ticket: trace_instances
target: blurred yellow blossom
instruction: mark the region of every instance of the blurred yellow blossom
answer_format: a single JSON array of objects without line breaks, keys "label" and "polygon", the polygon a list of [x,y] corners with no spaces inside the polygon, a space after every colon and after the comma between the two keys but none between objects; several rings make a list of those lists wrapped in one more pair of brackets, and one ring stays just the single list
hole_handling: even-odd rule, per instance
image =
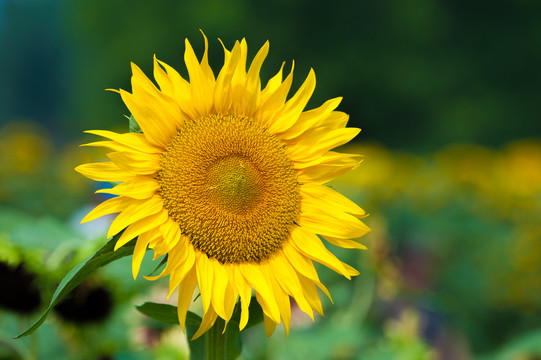
[{"label": "blurred yellow blossom", "polygon": [[0,152],[2,155],[2,160],[0,163],[0,174],[4,176],[8,174],[20,173],[25,174],[31,174],[36,172],[42,168],[46,160],[52,151],[52,145],[45,129],[40,124],[28,121],[14,121],[6,124],[0,128]]}]

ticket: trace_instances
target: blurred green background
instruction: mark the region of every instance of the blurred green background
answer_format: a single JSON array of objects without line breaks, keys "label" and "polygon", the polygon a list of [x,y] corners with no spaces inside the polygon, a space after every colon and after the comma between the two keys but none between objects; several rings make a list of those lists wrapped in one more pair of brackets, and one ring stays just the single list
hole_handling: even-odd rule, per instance
[{"label": "blurred green background", "polygon": [[130,60],[139,65],[150,77],[153,54],[187,75],[183,63],[184,38],[189,38],[199,56],[203,50],[202,29],[210,40],[210,64],[216,72],[224,59],[218,37],[231,49],[235,40],[246,37],[251,57],[268,38],[271,49],[262,71],[263,82],[277,72],[282,62],[294,60],[297,88],[313,66],[319,83],[308,108],[316,107],[331,97],[344,96],[340,109],[351,115],[350,125],[364,129],[348,150],[366,154],[364,165],[330,184],[355,200],[371,214],[365,222],[375,230],[363,239],[370,249],[364,252],[333,250],[362,271],[360,276],[349,282],[320,267],[321,276],[334,296],[334,305],[324,300],[325,316],[312,324],[308,317],[294,313],[292,331],[286,342],[283,332],[266,341],[262,327],[245,332],[244,359],[535,359],[541,358],[541,134],[541,70],[541,2],[532,0],[502,1],[404,0],[323,2],[306,0],[258,2],[248,0],[183,2],[0,0],[0,287],[0,359],[80,359],[167,359],[186,355],[186,343],[177,327],[165,327],[137,314],[133,307],[147,300],[164,300],[165,282],[131,281],[129,258],[110,265],[86,281],[33,337],[11,340],[38,316],[65,272],[105,243],[106,219],[84,226],[77,224],[87,211],[102,199],[92,192],[99,186],[72,171],[76,165],[102,159],[104,152],[77,146],[92,138],[81,133],[89,128],[127,131],[126,110],[118,94],[104,91],[108,87],[130,89]]}]

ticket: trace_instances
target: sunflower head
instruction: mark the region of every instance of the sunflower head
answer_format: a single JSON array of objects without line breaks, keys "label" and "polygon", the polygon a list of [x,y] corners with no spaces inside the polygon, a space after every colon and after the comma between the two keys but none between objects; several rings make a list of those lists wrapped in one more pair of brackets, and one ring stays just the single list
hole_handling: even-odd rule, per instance
[{"label": "sunflower head", "polygon": [[288,333],[291,315],[290,297],[295,299],[300,308],[313,318],[313,311],[323,314],[317,288],[331,297],[319,279],[312,261],[321,263],[348,278],[359,272],[336,258],[324,245],[321,238],[334,245],[347,248],[366,248],[354,240],[370,230],[358,219],[366,213],[355,204],[324,184],[360,164],[359,155],[338,153],[330,150],[354,138],[360,130],[346,127],[349,115],[335,110],[342,99],[332,99],[315,109],[304,111],[315,88],[315,76],[312,70],[298,91],[289,97],[294,69],[284,78],[283,67],[262,88],[259,72],[270,47],[267,41],[247,68],[247,45],[245,40],[237,41],[231,51],[224,47],[225,63],[216,76],[208,64],[208,44],[205,36],[205,52],[200,62],[187,39],[184,57],[189,76],[189,81],[168,65],[154,58],[154,76],[157,86],[133,63],[132,92],[117,91],[143,132],[121,134],[99,130],[87,132],[109,139],[85,145],[110,147],[109,162],[80,165],[76,170],[95,181],[121,182],[111,189],[98,190],[118,196],[100,204],[84,218],[85,222],[107,214],[119,213],[109,228],[108,237],[125,230],[116,245],[116,249],[137,236],[132,265],[135,279],[147,248],[153,249],[155,259],[167,254],[167,265],[160,275],[147,278],[153,280],[169,275],[170,295],[178,287],[178,315],[182,328],[196,285],[201,295],[204,313],[200,328],[194,337],[200,336],[220,317],[227,321],[231,318],[236,301],[240,298],[241,310],[240,330],[247,324],[252,291],[263,310],[267,335],[272,334],[276,325],[282,322]]}]

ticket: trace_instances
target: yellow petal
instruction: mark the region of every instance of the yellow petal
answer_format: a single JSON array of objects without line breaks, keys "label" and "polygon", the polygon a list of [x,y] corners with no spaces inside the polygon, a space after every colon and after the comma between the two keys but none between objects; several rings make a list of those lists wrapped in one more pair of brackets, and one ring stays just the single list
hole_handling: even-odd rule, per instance
[{"label": "yellow petal", "polygon": [[354,240],[340,239],[327,236],[323,236],[324,239],[330,243],[337,246],[344,248],[349,248],[366,250],[367,248],[366,246]]},{"label": "yellow petal", "polygon": [[263,63],[268,54],[269,48],[269,42],[267,41],[260,49],[252,62],[247,74],[245,88],[245,95],[243,98],[244,104],[243,115],[251,117],[259,105],[261,89],[260,72]]},{"label": "yellow petal", "polygon": [[308,130],[322,126],[327,121],[325,121],[333,111],[333,110],[337,108],[343,98],[339,97],[326,101],[324,104],[317,108],[301,113],[296,123],[290,128],[280,134],[280,138],[284,140],[290,140],[299,136]]},{"label": "yellow petal", "polygon": [[[224,317],[225,322],[224,333],[228,323],[232,316],[235,309],[236,303],[238,296],[238,294],[235,289],[230,280],[227,284],[226,289],[225,295],[223,299],[224,305],[225,315],[225,319]],[[228,271],[228,276],[230,273]]]},{"label": "yellow petal", "polygon": [[153,60],[153,74],[156,81],[157,82],[161,92],[173,98],[174,98],[173,83],[164,69],[160,64],[155,54]]},{"label": "yellow petal", "polygon": [[[154,113],[154,115],[163,120],[161,124],[163,131],[167,133],[171,138],[176,132],[176,125],[177,121],[180,117],[180,110],[178,104],[169,96],[159,91],[154,85],[146,76],[137,65],[131,62],[132,73],[132,77],[131,81],[132,85],[132,94],[145,104],[143,105]],[[135,119],[139,122],[140,121],[146,122],[149,119],[143,119],[139,120],[134,114]]]},{"label": "yellow petal", "polygon": [[156,108],[156,104],[153,104],[153,98],[142,96],[138,97],[121,89],[120,93],[123,101],[143,131],[143,133],[148,141],[153,145],[162,148],[166,148],[173,137],[176,133],[176,122],[175,118],[165,118],[163,114]]},{"label": "yellow petal", "polygon": [[[233,75],[231,79],[231,104],[232,106],[231,111],[234,113],[242,113],[245,93],[246,74],[247,46],[245,39],[243,38],[238,47],[234,47],[232,52],[232,56],[238,56],[237,66],[234,71]],[[239,53],[239,55],[234,55],[235,51]]]},{"label": "yellow petal", "polygon": [[300,161],[294,162],[294,168],[300,170],[310,168],[316,168],[319,166],[324,167],[328,165],[335,166],[344,166],[353,165],[357,166],[364,160],[364,156],[359,154],[355,154],[341,153],[333,151],[329,151],[320,157],[301,162]]},{"label": "yellow petal", "polygon": [[270,269],[276,280],[285,292],[294,298],[302,311],[306,313],[314,320],[312,309],[304,296],[301,285],[295,270],[286,259],[282,251],[278,251],[269,261]]},{"label": "yellow petal", "polygon": [[160,211],[159,213],[146,217],[133,223],[127,227],[118,240],[115,245],[114,250],[116,250],[124,245],[137,236],[141,234],[157,227],[162,223],[167,220],[167,213],[164,211]]},{"label": "yellow petal", "polygon": [[[189,261],[190,251],[190,247],[178,247],[173,249],[168,254],[167,262],[166,266],[159,275],[155,276],[144,276],[145,279],[153,281],[168,275],[170,274],[174,274],[173,277],[177,275],[176,269],[182,269],[185,262],[186,263],[187,269],[191,268]],[[159,239],[162,241],[161,232]],[[152,242],[148,245],[151,246]],[[170,283],[170,288],[172,287]]]},{"label": "yellow petal", "polygon": [[315,158],[318,158],[328,151],[338,146],[345,144],[355,137],[361,130],[357,128],[343,128],[329,131],[327,128],[322,128],[305,133],[302,137],[297,138],[297,143],[287,146],[287,150],[290,157],[293,161],[309,161]]},{"label": "yellow petal", "polygon": [[211,298],[212,305],[218,315],[223,319],[227,319],[224,300],[226,295],[226,290],[229,285],[229,281],[227,272],[223,266],[219,262],[214,259],[209,259],[209,264],[213,270],[213,285],[212,289]]},{"label": "yellow petal", "polygon": [[322,120],[318,125],[319,126],[323,127],[327,127],[330,129],[335,129],[342,128],[346,126],[349,120],[349,115],[343,112],[337,111],[333,111],[333,112],[323,119]]},{"label": "yellow petal", "polygon": [[188,273],[181,282],[179,286],[177,310],[180,326],[185,333],[185,324],[187,312],[192,299],[193,294],[195,287],[197,283],[197,277],[195,273],[195,268],[192,267]]},{"label": "yellow petal", "polygon": [[195,263],[195,253],[193,248],[191,244],[186,241],[182,235],[181,237],[184,243],[182,251],[183,256],[178,260],[174,260],[178,263],[178,265],[175,270],[171,272],[169,287],[169,292],[167,298],[169,298],[173,292],[179,285],[184,278],[188,274],[189,270],[193,268]]},{"label": "yellow petal", "polygon": [[273,117],[280,113],[280,112],[284,106],[287,96],[290,90],[293,78],[294,63],[293,62],[291,70],[289,74],[286,78],[284,82],[280,84],[276,90],[265,99],[262,103],[255,116],[256,120],[263,126],[270,126]]},{"label": "yellow petal", "polygon": [[130,205],[119,214],[111,224],[109,228],[107,237],[111,237],[129,225],[143,218],[157,213],[163,209],[163,201],[160,196],[156,195],[147,200],[133,200]]},{"label": "yellow petal", "polygon": [[90,146],[91,147],[103,147],[114,150],[115,151],[130,151],[132,152],[137,151],[123,144],[119,143],[115,141],[95,141],[97,142],[93,142],[79,145],[82,147]]},{"label": "yellow petal", "polygon": [[346,265],[336,258],[333,254],[328,251],[316,235],[298,226],[293,226],[291,233],[291,244],[299,251],[305,255],[337,272],[350,279],[353,274],[343,265]]},{"label": "yellow petal", "polygon": [[308,76],[295,95],[291,99],[287,101],[282,111],[275,115],[270,122],[268,130],[270,134],[277,134],[285,131],[295,124],[305,107],[313,93],[316,84],[315,73],[311,68]]},{"label": "yellow petal", "polygon": [[160,184],[154,179],[150,177],[143,176],[139,176],[134,178],[109,189],[101,189],[95,192],[98,193],[104,193],[122,196],[124,196],[135,199],[139,199],[141,200],[150,198],[157,193],[158,189],[160,188]]},{"label": "yellow petal", "polygon": [[276,323],[280,323],[280,315],[278,306],[270,285],[263,275],[258,265],[256,265],[249,263],[241,263],[239,265],[242,274],[246,280],[255,290],[256,294],[260,294],[261,299],[260,303],[263,309]]},{"label": "yellow petal", "polygon": [[128,198],[122,197],[114,197],[116,198],[109,199],[101,203],[97,206],[88,214],[81,220],[81,223],[85,223],[93,220],[105,215],[117,213],[127,208],[131,204],[133,203],[133,200]]},{"label": "yellow petal", "polygon": [[202,335],[214,325],[218,316],[217,314],[211,306],[204,314],[200,327],[191,339],[191,341],[192,341],[198,338]]},{"label": "yellow petal", "polygon": [[299,162],[293,162],[294,166],[297,170],[297,180],[302,184],[311,183],[324,184],[338,177],[343,174],[352,170],[359,166],[361,161],[357,159],[359,155],[343,154],[331,152],[315,160],[310,164]]},{"label": "yellow petal", "polygon": [[241,303],[241,316],[239,326],[239,331],[243,330],[247,324],[249,317],[249,307],[251,300],[251,287],[246,281],[244,277],[240,272],[239,267],[235,266],[233,268],[234,276],[234,280],[233,282],[236,287],[240,297]]},{"label": "yellow petal", "polygon": [[134,178],[137,175],[131,171],[125,170],[118,167],[115,163],[111,162],[104,162],[100,163],[90,163],[77,166],[74,170],[89,178],[96,181],[113,182],[121,182],[129,180]]},{"label": "yellow petal", "polygon": [[283,62],[280,69],[278,73],[269,80],[266,86],[261,92],[261,103],[265,103],[272,94],[278,89],[282,82],[283,73],[283,69],[285,65],[285,62]]},{"label": "yellow petal", "polygon": [[211,302],[213,289],[213,278],[214,274],[213,269],[206,254],[198,252],[196,255],[197,261],[196,267],[197,271],[197,276],[199,288],[203,305],[203,309],[206,313],[210,306]]},{"label": "yellow petal", "polygon": [[[213,74],[210,78],[203,70],[199,63],[191,45],[187,38],[185,41],[185,51],[184,58],[186,66],[188,70],[190,80],[192,100],[194,104],[194,107],[200,117],[206,116],[210,113],[212,105],[212,97],[208,95],[213,94],[215,80]],[[206,46],[205,54],[208,50],[208,47]],[[205,38],[205,43],[208,45]]]},{"label": "yellow petal", "polygon": [[214,104],[215,108],[218,113],[228,113],[232,104],[231,91],[231,82],[236,68],[240,59],[240,43],[236,42],[235,46],[232,52],[230,54],[224,46],[225,58],[224,65],[217,78],[214,93]]},{"label": "yellow petal", "polygon": [[84,133],[89,133],[110,139],[120,144],[137,151],[149,153],[159,153],[163,152],[163,149],[155,146],[150,143],[143,134],[135,133],[128,133],[120,134],[109,131],[101,130],[89,130]]},{"label": "yellow petal", "polygon": [[173,220],[170,217],[167,221],[160,226],[160,231],[162,234],[164,241],[164,246],[165,248],[161,251],[169,252],[172,248],[176,246],[180,239],[181,231],[179,225]]},{"label": "yellow petal", "polygon": [[288,241],[283,246],[283,251],[291,265],[295,268],[299,275],[303,275],[305,277],[309,279],[319,287],[328,297],[331,301],[333,301],[329,292],[325,286],[320,282],[318,275],[314,267],[312,260],[302,254]]},{"label": "yellow petal", "polygon": [[173,97],[179,106],[183,114],[186,114],[187,117],[193,119],[197,119],[199,116],[195,109],[192,101],[191,88],[189,82],[184,79],[177,71],[170,66],[163,62],[157,59],[159,65],[164,68],[170,81],[172,85]]},{"label": "yellow petal", "polygon": [[143,259],[146,252],[148,243],[153,239],[160,235],[156,231],[150,230],[144,233],[143,233],[138,237],[134,251],[132,259],[132,272],[134,280],[136,280],[140,269],[141,263]]},{"label": "yellow petal", "polygon": [[154,174],[161,169],[160,160],[160,156],[157,154],[150,154],[139,152],[124,152],[114,152],[107,154],[107,157],[113,161],[120,169],[130,171],[137,174],[146,175]]},{"label": "yellow petal", "polygon": [[303,200],[301,204],[301,212],[298,219],[298,224],[310,231],[320,235],[346,239],[357,238],[371,231],[364,223],[352,215],[338,210],[326,207],[326,204],[319,202],[309,202]]},{"label": "yellow petal", "polygon": [[280,315],[286,332],[286,336],[288,336],[290,327],[291,319],[291,307],[289,295],[283,290],[273,273],[268,267],[266,267],[267,270],[266,274],[268,279],[269,279],[273,289],[277,302],[280,311]]},{"label": "yellow petal", "polygon": [[302,289],[304,296],[312,309],[316,311],[319,315],[324,316],[323,309],[321,303],[315,284],[309,279],[299,274],[299,279]]},{"label": "yellow petal", "polygon": [[277,323],[274,322],[271,318],[264,314],[264,322],[265,330],[267,337],[269,337],[274,333]]},{"label": "yellow petal", "polygon": [[206,78],[214,80],[214,74],[208,62],[208,51],[209,47],[208,44],[208,40],[206,36],[202,30],[200,30],[200,31],[204,38],[204,42],[205,46],[204,54],[201,61],[200,65],[203,72]]},{"label": "yellow petal", "polygon": [[319,202],[328,208],[337,209],[359,217],[366,215],[366,212],[353,202],[336,191],[324,185],[316,184],[306,184],[299,187],[299,192],[304,200],[312,202],[310,203]]},{"label": "yellow petal", "polygon": [[319,281],[319,278],[311,259],[298,252],[290,243],[289,241],[284,243],[282,248],[285,255],[291,264],[295,267],[296,271],[311,279],[315,281]]}]

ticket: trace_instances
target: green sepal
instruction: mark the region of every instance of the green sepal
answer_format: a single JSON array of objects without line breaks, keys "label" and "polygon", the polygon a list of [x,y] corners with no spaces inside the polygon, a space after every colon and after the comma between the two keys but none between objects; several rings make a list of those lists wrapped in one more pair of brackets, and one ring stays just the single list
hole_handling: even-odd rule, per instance
[{"label": "green sepal", "polygon": [[129,121],[129,129],[130,133],[140,133],[144,132],[142,130],[133,116],[134,115],[129,115],[131,116],[127,117]]},{"label": "green sepal", "polygon": [[166,264],[168,259],[168,255],[165,255],[161,262],[157,266],[149,275],[147,275],[148,277],[152,276]]}]

